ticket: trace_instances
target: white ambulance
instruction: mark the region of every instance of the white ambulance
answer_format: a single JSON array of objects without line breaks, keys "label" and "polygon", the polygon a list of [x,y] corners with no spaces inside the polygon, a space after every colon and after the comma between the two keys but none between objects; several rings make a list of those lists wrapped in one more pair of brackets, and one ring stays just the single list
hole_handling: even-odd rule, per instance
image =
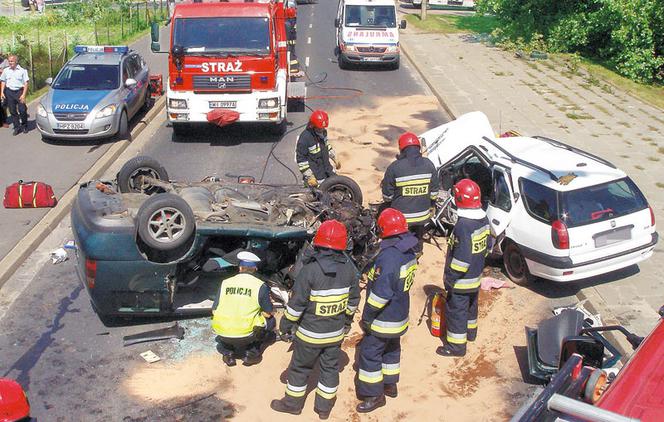
[{"label": "white ambulance", "polygon": [[406,21],[402,20],[397,26],[397,8],[395,0],[340,0],[335,25],[337,29],[337,50],[339,66],[343,69],[347,68],[352,64],[366,64],[385,65],[395,69],[399,68],[400,61],[399,30],[406,27]]}]

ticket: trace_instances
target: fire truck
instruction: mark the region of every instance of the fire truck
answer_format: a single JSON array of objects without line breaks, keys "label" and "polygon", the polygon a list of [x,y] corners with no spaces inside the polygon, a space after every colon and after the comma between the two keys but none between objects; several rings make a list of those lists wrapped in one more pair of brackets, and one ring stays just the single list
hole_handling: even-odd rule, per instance
[{"label": "fire truck", "polygon": [[[260,1],[228,0],[221,2],[194,1],[175,4],[170,21],[169,73],[166,91],[167,101],[167,115],[176,135],[186,134],[194,124],[211,123],[221,126],[236,122],[263,122],[270,125],[276,134],[282,135],[285,131],[289,98],[303,101],[306,93],[305,83],[295,81],[290,69],[291,53],[288,48],[289,32],[286,25],[296,17],[296,9],[289,7],[284,0],[264,0]],[[158,26],[152,25],[152,52],[161,52]]]}]

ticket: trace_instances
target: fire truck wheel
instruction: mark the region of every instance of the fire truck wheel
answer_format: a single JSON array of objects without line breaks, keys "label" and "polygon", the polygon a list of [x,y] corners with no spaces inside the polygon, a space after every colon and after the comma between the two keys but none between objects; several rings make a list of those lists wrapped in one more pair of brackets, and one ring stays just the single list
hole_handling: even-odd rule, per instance
[{"label": "fire truck wheel", "polygon": [[321,183],[319,188],[320,190],[329,194],[336,199],[349,200],[362,205],[363,197],[360,186],[352,179],[348,177],[340,175],[334,175],[327,178]]},{"label": "fire truck wheel", "polygon": [[187,134],[191,133],[191,127],[189,124],[185,123],[173,123],[172,125],[173,133],[175,137],[182,138],[186,136]]},{"label": "fire truck wheel", "polygon": [[144,176],[148,176],[158,180],[169,181],[168,175],[164,167],[156,160],[148,156],[137,156],[126,162],[122,167],[117,176],[117,181],[120,192],[125,193],[143,193],[150,194],[160,191],[160,189],[144,182]]},{"label": "fire truck wheel", "polygon": [[274,124],[270,126],[270,132],[274,135],[278,136],[282,136],[286,133],[287,129],[287,120],[283,119],[280,123]]}]

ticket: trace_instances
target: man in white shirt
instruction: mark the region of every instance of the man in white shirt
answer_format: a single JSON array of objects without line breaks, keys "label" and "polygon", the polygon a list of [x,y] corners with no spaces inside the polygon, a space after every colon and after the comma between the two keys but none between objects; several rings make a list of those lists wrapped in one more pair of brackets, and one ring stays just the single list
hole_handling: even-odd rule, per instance
[{"label": "man in white shirt", "polygon": [[[3,101],[0,105],[0,127],[7,128],[9,127],[7,117],[6,110],[6,106]],[[9,63],[5,55],[0,51],[0,76],[5,68],[9,67]]]},{"label": "man in white shirt", "polygon": [[25,102],[28,89],[28,83],[29,79],[27,70],[18,65],[18,59],[16,55],[10,55],[8,58],[9,66],[3,70],[0,76],[0,100],[6,101],[12,117],[14,130],[13,135],[15,136],[23,132],[27,133],[27,107]]}]

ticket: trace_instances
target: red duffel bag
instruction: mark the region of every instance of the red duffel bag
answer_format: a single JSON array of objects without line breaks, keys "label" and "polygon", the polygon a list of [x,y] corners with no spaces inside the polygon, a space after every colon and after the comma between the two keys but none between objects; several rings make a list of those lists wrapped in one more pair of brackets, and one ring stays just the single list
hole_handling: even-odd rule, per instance
[{"label": "red duffel bag", "polygon": [[42,182],[24,182],[22,180],[7,187],[4,195],[3,204],[5,208],[26,208],[53,207],[58,203],[51,186]]}]

